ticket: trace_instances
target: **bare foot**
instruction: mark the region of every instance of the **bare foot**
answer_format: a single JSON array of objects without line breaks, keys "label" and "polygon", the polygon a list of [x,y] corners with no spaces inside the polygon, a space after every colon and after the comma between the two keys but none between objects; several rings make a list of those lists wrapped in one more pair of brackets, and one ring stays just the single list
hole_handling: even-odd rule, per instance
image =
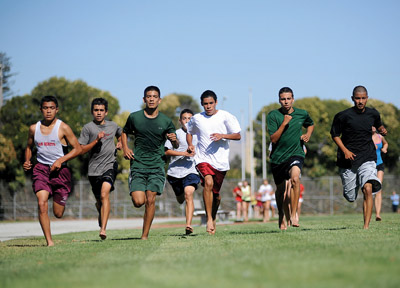
[{"label": "bare foot", "polygon": [[54,246],[54,242],[52,241],[48,243],[47,242],[47,247],[51,247]]},{"label": "bare foot", "polygon": [[189,235],[193,233],[193,228],[190,226],[186,226],[185,233],[187,235]]},{"label": "bare foot", "polygon": [[99,237],[102,239],[100,240],[105,240],[107,238],[105,230],[101,230],[99,234]]},{"label": "bare foot", "polygon": [[144,236],[143,237],[142,235],[141,240],[148,240],[148,237]]},{"label": "bare foot", "polygon": [[207,223],[206,230],[208,234],[213,235],[215,234],[215,227],[213,221],[208,221]]}]

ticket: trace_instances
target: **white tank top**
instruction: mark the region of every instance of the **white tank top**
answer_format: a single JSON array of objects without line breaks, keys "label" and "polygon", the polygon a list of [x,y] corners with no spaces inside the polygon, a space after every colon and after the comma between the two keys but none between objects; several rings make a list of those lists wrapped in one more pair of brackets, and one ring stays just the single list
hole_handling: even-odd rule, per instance
[{"label": "white tank top", "polygon": [[35,133],[34,137],[35,143],[37,150],[37,162],[47,165],[51,165],[58,159],[64,156],[63,147],[67,147],[60,142],[58,135],[59,128],[62,121],[57,119],[56,123],[49,135],[43,135],[40,130],[41,121],[38,121],[36,125]]}]

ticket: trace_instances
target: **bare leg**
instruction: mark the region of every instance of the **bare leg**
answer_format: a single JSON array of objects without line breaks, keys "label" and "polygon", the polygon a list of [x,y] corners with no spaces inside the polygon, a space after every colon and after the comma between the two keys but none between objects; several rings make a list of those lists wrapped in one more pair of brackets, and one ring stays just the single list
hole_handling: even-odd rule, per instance
[{"label": "bare leg", "polygon": [[363,186],[362,191],[364,194],[363,208],[364,220],[364,229],[368,229],[371,218],[373,205],[372,186],[372,184],[371,183],[367,183]]},{"label": "bare leg", "polygon": [[[376,217],[376,221],[381,221],[381,217],[380,215],[382,203],[382,190],[379,191],[379,192],[375,194],[375,203]],[[381,171],[381,170],[377,172],[377,176],[381,182],[382,184],[383,182],[384,171]]]},{"label": "bare leg", "polygon": [[291,227],[290,214],[290,197],[292,189],[292,186],[290,181],[288,180],[286,180],[284,196],[283,203],[283,209],[285,217],[287,224],[287,226]]},{"label": "bare leg", "polygon": [[50,220],[48,214],[48,202],[49,192],[44,190],[39,190],[36,194],[38,201],[39,217],[39,221],[47,243],[47,246],[54,246],[54,243],[52,239],[50,225]]},{"label": "bare leg", "polygon": [[212,212],[212,216],[214,228],[213,234],[215,234],[216,230],[216,217],[219,206],[220,206],[221,198],[220,194],[213,194],[213,201]]},{"label": "bare leg", "polygon": [[102,240],[105,240],[107,236],[106,235],[106,228],[110,212],[110,202],[109,195],[111,188],[111,184],[107,182],[103,182],[101,190],[101,207],[100,211],[101,219],[101,227],[100,231],[99,236]]},{"label": "bare leg", "polygon": [[267,201],[263,203],[264,207],[263,216],[263,221],[264,223],[269,221],[270,219],[269,210],[270,212],[270,205],[271,207],[270,203],[271,201],[267,200],[269,201]]},{"label": "bare leg", "polygon": [[239,221],[240,221],[242,212],[242,202],[237,202],[236,205],[236,220]]},{"label": "bare leg", "polygon": [[290,216],[293,227],[299,227],[299,225],[297,217],[297,210],[300,192],[300,180],[299,176],[301,171],[299,167],[295,166],[293,166],[290,171],[291,180],[290,178],[290,180],[292,188],[291,192],[290,201],[291,207]]},{"label": "bare leg", "polygon": [[194,231],[193,230],[191,226],[194,210],[193,194],[195,190],[195,187],[190,185],[184,188],[185,194],[186,205],[185,209],[186,215],[186,234],[190,234]]},{"label": "bare leg", "polygon": [[212,189],[214,184],[213,178],[212,175],[206,175],[204,179],[203,199],[206,213],[207,221],[206,231],[210,234],[214,234],[215,230],[214,223],[212,215],[213,207],[213,198],[214,198]]},{"label": "bare leg", "polygon": [[244,222],[248,222],[248,216],[249,202],[244,201],[242,202],[243,214]]},{"label": "bare leg", "polygon": [[284,208],[283,210],[285,191],[286,185],[286,181],[283,181],[283,182],[277,185],[277,190],[275,191],[275,195],[277,204],[279,219],[278,226],[279,224],[279,229],[284,230],[288,229],[284,220]]}]

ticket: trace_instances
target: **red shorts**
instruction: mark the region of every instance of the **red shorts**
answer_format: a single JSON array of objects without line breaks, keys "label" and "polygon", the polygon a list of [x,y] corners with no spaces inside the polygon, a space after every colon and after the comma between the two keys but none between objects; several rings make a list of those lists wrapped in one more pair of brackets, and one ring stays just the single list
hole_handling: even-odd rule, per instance
[{"label": "red shorts", "polygon": [[221,171],[217,170],[210,165],[210,164],[204,162],[197,165],[196,164],[196,169],[197,169],[200,175],[201,181],[202,186],[204,186],[204,177],[208,175],[212,175],[214,184],[212,190],[214,194],[219,194],[224,178],[226,174],[226,171]]},{"label": "red shorts", "polygon": [[68,167],[61,167],[61,169],[57,171],[50,173],[50,167],[41,163],[37,163],[33,169],[32,184],[33,191],[36,193],[39,191],[44,190],[48,192],[53,197],[53,201],[65,207],[72,186],[71,179],[71,173]]}]

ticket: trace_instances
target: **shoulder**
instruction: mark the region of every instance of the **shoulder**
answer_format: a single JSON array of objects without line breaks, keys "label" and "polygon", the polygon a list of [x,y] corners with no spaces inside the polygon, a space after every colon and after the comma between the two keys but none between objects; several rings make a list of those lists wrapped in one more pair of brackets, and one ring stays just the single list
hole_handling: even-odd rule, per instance
[{"label": "shoulder", "polygon": [[308,111],[305,110],[300,108],[295,107],[294,110],[294,111],[296,114],[307,115],[309,114]]},{"label": "shoulder", "polygon": [[159,111],[159,113],[158,118],[164,120],[168,120],[172,122],[171,118],[169,117],[165,114]]},{"label": "shoulder", "polygon": [[381,114],[374,108],[370,107],[366,107],[366,112],[375,116],[379,116]]}]

